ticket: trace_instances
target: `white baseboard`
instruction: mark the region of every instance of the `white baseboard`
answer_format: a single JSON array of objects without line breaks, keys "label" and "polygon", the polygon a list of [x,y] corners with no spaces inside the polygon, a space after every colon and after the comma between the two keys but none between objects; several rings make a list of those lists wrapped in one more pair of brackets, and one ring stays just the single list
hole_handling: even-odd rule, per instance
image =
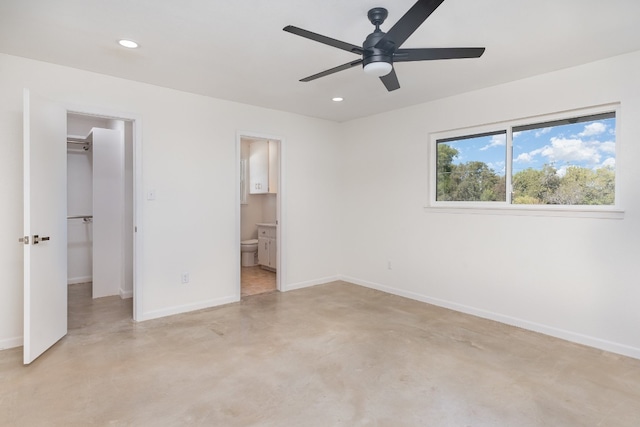
[{"label": "white baseboard", "polygon": [[15,337],[13,338],[9,338],[0,340],[0,350],[4,350],[12,348],[19,347],[23,345],[23,337]]},{"label": "white baseboard", "polygon": [[78,277],[72,277],[67,280],[68,285],[92,282],[93,279],[92,276],[80,276]]},{"label": "white baseboard", "polygon": [[126,291],[120,288],[119,293],[121,299],[126,299],[133,298],[133,290],[128,290]]},{"label": "white baseboard", "polygon": [[340,276],[340,280],[392,294],[423,302],[437,306],[495,321],[509,325],[536,332],[606,351],[619,354],[633,358],[640,359],[640,348],[630,346],[570,331],[549,326],[477,308],[416,293],[395,288],[346,276]]},{"label": "white baseboard", "polygon": [[284,289],[281,291],[289,291],[297,289],[300,289],[317,285],[328,283],[342,279],[337,275],[335,276],[331,276],[323,278],[316,279],[308,281],[295,283],[292,284],[284,285]]},{"label": "white baseboard", "polygon": [[155,310],[143,313],[137,320],[142,321],[150,320],[167,316],[175,315],[203,309],[210,308],[239,301],[235,296],[229,296],[221,298],[204,301],[196,303],[170,307],[159,310]]}]

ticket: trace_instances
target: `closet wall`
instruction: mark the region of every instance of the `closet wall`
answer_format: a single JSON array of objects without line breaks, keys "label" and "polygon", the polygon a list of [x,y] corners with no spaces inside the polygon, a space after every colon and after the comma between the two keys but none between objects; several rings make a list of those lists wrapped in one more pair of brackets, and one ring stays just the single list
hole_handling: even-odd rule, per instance
[{"label": "closet wall", "polygon": [[[93,159],[93,150],[84,150],[81,146],[67,143],[67,217],[86,215],[92,215],[93,179],[92,163]],[[92,282],[92,255],[93,236],[92,223],[79,219],[69,219],[67,236],[68,240],[68,284]],[[67,133],[69,137],[78,137],[83,138],[87,136],[93,127],[107,128],[108,124],[106,119],[69,114],[67,120]]]}]

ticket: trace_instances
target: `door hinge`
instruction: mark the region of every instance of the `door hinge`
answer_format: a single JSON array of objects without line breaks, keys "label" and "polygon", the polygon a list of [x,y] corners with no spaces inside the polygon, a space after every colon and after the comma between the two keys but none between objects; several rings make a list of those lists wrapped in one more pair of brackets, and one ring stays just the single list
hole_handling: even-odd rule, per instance
[{"label": "door hinge", "polygon": [[25,243],[23,244],[27,245],[29,244],[29,236],[25,236],[20,238],[17,240],[21,243]]}]

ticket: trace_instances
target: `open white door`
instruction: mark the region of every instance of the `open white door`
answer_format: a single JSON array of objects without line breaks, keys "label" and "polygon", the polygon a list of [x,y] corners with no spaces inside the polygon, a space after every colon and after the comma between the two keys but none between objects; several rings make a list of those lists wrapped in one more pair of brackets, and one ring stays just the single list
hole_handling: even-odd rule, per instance
[{"label": "open white door", "polygon": [[66,111],[62,106],[35,96],[24,89],[24,233],[25,238],[24,251],[24,363],[28,365],[67,333],[67,287],[66,158]]}]

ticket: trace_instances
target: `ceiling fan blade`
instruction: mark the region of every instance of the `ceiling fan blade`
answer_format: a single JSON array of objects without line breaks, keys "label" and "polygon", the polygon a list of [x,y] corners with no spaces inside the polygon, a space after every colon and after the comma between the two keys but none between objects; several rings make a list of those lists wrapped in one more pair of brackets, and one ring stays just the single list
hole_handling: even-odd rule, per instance
[{"label": "ceiling fan blade", "polygon": [[302,82],[308,82],[316,79],[322,77],[344,70],[351,68],[358,65],[361,65],[363,61],[362,58],[358,60],[354,61],[335,67],[313,75],[299,80]]},{"label": "ceiling fan blade", "polygon": [[375,47],[379,49],[386,50],[398,49],[413,33],[435,10],[445,0],[419,0],[404,15],[386,34],[383,38],[379,40]]},{"label": "ceiling fan blade", "polygon": [[470,47],[464,48],[433,48],[411,49],[399,49],[394,53],[393,62],[400,62],[419,61],[430,60],[455,59],[462,58],[479,58],[484,52],[486,48]]},{"label": "ceiling fan blade", "polygon": [[284,31],[321,43],[327,45],[334,47],[360,55],[364,53],[362,47],[331,38],[315,33],[290,25],[283,28]]},{"label": "ceiling fan blade", "polygon": [[385,76],[381,76],[380,79],[383,83],[389,92],[400,88],[400,85],[397,76],[395,72],[395,69],[392,68],[391,72]]}]

